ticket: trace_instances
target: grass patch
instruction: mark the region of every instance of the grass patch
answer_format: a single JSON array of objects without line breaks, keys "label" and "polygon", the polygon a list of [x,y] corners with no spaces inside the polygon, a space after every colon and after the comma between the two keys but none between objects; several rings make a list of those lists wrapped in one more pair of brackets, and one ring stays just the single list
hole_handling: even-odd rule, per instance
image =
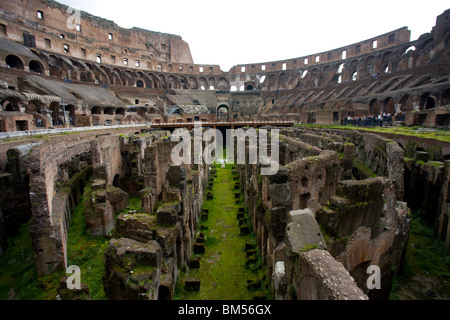
[{"label": "grass patch", "polygon": [[89,288],[91,299],[98,300],[104,300],[106,297],[104,292],[102,279],[104,272],[104,252],[107,247],[109,240],[107,237],[95,236],[90,235],[86,227],[83,205],[81,201],[75,208],[70,224],[68,239],[68,265],[76,265],[80,267],[81,273],[81,282],[86,283]]},{"label": "grass patch", "polygon": [[386,133],[396,134],[400,135],[409,136],[413,136],[422,138],[431,139],[437,140],[445,142],[450,142],[450,130],[423,131],[418,131],[422,127],[386,127],[388,128],[380,127],[362,127],[349,125],[345,126],[337,125],[330,125],[300,124],[296,124],[293,126],[298,126],[312,128],[325,128],[329,129],[352,130],[358,130],[371,132]]},{"label": "grass patch", "polygon": [[410,287],[414,277],[418,276],[435,279],[438,283],[442,284],[442,291],[448,296],[450,296],[450,257],[447,253],[444,244],[438,240],[434,234],[432,225],[421,218],[419,212],[412,212],[410,230],[406,253],[404,257],[404,262],[395,279],[393,285],[391,292],[390,299],[400,299],[399,295],[403,288]]},{"label": "grass patch", "polygon": [[[59,283],[60,277],[56,277],[52,274],[47,276],[38,278],[36,271],[34,259],[34,252],[31,245],[31,237],[29,232],[30,222],[21,225],[17,236],[8,239],[8,248],[0,259],[0,268],[1,272],[0,279],[0,300],[14,299],[27,300],[51,300],[55,299],[57,294],[56,290]],[[54,273],[62,276],[62,270]]]},{"label": "grass patch", "polygon": [[[201,232],[205,233],[205,244],[206,252],[200,255],[200,268],[180,272],[174,299],[185,299],[202,300],[206,299],[227,300],[253,300],[254,293],[247,288],[248,279],[261,279],[264,274],[260,259],[255,262],[253,268],[246,265],[247,259],[245,248],[245,242],[255,242],[254,234],[240,235],[240,229],[236,215],[240,204],[236,204],[235,192],[232,171],[232,165],[227,165],[224,169],[217,165],[217,178],[214,179],[213,190],[214,198],[207,201],[205,197],[203,208],[209,209],[209,215],[207,221],[198,221],[207,228]],[[200,292],[187,292],[183,287],[186,276],[201,279]],[[264,291],[263,281],[261,287]]]}]

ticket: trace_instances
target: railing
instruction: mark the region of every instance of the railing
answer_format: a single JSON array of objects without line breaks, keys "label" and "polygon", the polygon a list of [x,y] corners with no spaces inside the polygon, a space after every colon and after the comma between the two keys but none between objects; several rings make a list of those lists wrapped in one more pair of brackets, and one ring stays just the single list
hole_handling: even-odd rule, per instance
[{"label": "railing", "polygon": [[271,120],[249,121],[244,120],[240,121],[190,121],[192,122],[187,121],[179,122],[175,121],[165,122],[151,122],[151,126],[155,127],[160,126],[172,126],[177,125],[181,126],[200,125],[202,126],[215,125],[225,126],[230,125],[259,125],[270,124],[291,125],[295,123],[294,121],[284,120],[280,120]]}]

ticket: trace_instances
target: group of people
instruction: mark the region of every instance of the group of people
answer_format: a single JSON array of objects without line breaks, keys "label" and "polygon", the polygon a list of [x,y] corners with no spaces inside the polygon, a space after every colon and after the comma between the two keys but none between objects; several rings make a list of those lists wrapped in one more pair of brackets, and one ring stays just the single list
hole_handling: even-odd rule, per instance
[{"label": "group of people", "polygon": [[348,116],[344,118],[341,122],[342,125],[366,126],[368,127],[383,126],[392,126],[394,121],[405,121],[405,116],[404,112],[399,112],[394,115],[388,112],[389,113],[382,113],[384,114],[372,115]]}]

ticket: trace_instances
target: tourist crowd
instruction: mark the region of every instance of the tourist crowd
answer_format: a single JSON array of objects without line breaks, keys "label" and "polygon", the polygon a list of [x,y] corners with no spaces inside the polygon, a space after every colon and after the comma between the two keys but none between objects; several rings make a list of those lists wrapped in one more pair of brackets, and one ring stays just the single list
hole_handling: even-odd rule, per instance
[{"label": "tourist crowd", "polygon": [[405,121],[405,115],[403,112],[399,112],[394,115],[389,114],[391,113],[386,113],[375,115],[348,116],[341,120],[341,124],[344,125],[365,126],[367,127],[384,126],[392,126],[395,121]]}]

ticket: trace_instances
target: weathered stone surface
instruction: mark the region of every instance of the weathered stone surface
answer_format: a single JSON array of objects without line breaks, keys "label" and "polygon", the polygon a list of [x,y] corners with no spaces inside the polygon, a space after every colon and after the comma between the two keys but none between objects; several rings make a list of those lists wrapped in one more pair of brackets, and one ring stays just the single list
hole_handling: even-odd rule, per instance
[{"label": "weathered stone surface", "polygon": [[299,254],[299,261],[296,287],[298,288],[297,297],[300,300],[368,300],[368,298],[357,285],[355,281],[341,263],[336,261],[326,250],[315,249]]},{"label": "weathered stone surface", "polygon": [[179,209],[178,205],[170,204],[166,204],[161,207],[157,212],[157,221],[159,225],[175,225],[178,220],[178,211]]},{"label": "weathered stone surface", "polygon": [[61,279],[61,280],[59,285],[57,291],[61,298],[61,300],[88,300],[90,299],[88,286],[85,283],[81,282],[80,285],[80,289],[70,289],[67,287],[67,283],[68,277],[66,276]]},{"label": "weathered stone surface", "polygon": [[110,185],[105,189],[106,193],[107,199],[113,207],[113,211],[116,212],[120,211],[127,207],[129,200],[128,193],[119,188]]},{"label": "weathered stone surface", "polygon": [[105,189],[108,181],[100,179],[96,179],[92,181],[91,188],[93,191]]},{"label": "weathered stone surface", "polygon": [[181,224],[178,222],[175,226],[171,227],[159,227],[156,231],[156,240],[160,245],[162,249],[165,256],[169,256],[173,254],[176,250],[176,242],[179,235],[182,231]]},{"label": "weathered stone surface", "polygon": [[272,286],[275,298],[275,300],[283,300],[287,292],[288,285],[287,280],[287,278],[284,261],[277,261],[272,275]]},{"label": "weathered stone surface", "polygon": [[133,239],[137,241],[146,242],[150,240],[157,240],[156,234],[157,230],[156,221],[156,216],[140,213],[142,214],[134,213],[132,210],[131,212],[125,213],[120,214],[117,218],[115,229],[115,232],[118,237],[121,237]]},{"label": "weathered stone surface", "polygon": [[[92,203],[85,207],[85,211],[86,227],[92,235],[97,236],[104,236],[108,234],[113,228],[115,224],[114,213],[113,208],[109,202],[105,200],[105,202],[96,203]],[[100,197],[102,200],[106,199],[106,193],[104,193],[105,198]],[[103,193],[99,194],[103,196]]]},{"label": "weathered stone surface", "polygon": [[325,241],[317,223],[311,210],[307,208],[308,209],[291,211],[288,215],[286,230],[286,248],[289,255],[295,254],[299,254],[305,250],[308,250],[312,248],[318,248],[322,249],[326,247]]},{"label": "weathered stone surface", "polygon": [[284,183],[280,184],[270,184],[268,188],[268,195],[275,205],[283,205],[290,201],[291,191],[290,184],[288,183]]},{"label": "weathered stone surface", "polygon": [[349,236],[360,226],[366,226],[371,227],[379,224],[380,217],[383,213],[384,198],[383,191],[383,178],[371,178],[364,180],[351,180],[341,181],[337,189],[337,195],[331,197],[327,205],[319,210],[316,215],[318,221],[320,221],[329,234],[336,237]]},{"label": "weathered stone surface", "polygon": [[179,188],[181,189],[185,189],[186,179],[186,171],[182,165],[171,165],[167,170],[166,176],[166,180],[168,181],[170,186]]},{"label": "weathered stone surface", "polygon": [[153,240],[146,243],[139,242],[128,238],[111,239],[105,254],[105,274],[103,278],[103,283],[106,296],[110,299],[117,300],[153,300],[157,299],[160,280],[162,261],[162,252],[161,248],[157,242]]}]

